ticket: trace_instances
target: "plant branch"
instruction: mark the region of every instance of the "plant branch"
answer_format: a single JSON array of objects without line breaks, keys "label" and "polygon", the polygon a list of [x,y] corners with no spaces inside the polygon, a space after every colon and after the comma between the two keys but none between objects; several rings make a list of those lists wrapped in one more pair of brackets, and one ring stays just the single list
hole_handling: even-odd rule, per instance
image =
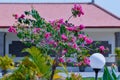
[{"label": "plant branch", "polygon": [[94,50],[86,46],[84,46],[85,48],[91,50],[89,51],[94,51]]},{"label": "plant branch", "polygon": [[58,56],[56,56],[53,62],[52,69],[52,73],[50,79],[50,80],[54,80],[53,79],[55,72],[56,68],[58,65]]},{"label": "plant branch", "polygon": [[68,22],[73,16],[72,14],[66,21],[67,24]]},{"label": "plant branch", "polygon": [[60,60],[58,60],[62,53],[62,48],[60,46],[60,49],[57,54],[53,62],[52,67],[52,73],[50,79],[50,80],[54,80],[53,79],[55,72],[57,65],[58,67],[59,61]]}]

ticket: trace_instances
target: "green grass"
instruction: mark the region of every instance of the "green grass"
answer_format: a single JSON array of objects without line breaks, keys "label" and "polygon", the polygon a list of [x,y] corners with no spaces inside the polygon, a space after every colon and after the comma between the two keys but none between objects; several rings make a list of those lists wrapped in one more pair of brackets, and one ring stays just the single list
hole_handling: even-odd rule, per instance
[{"label": "green grass", "polygon": [[[93,78],[83,78],[83,80],[96,80]],[[98,80],[102,80],[100,77]]]}]

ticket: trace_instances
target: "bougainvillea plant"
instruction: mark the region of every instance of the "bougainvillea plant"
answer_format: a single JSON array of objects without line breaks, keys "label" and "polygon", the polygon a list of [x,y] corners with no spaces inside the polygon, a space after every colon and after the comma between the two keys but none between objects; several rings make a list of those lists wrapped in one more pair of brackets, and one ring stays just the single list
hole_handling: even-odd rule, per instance
[{"label": "bougainvillea plant", "polygon": [[[13,15],[16,20],[16,21],[14,25],[15,26],[11,26],[8,31],[17,34],[17,35],[20,40],[21,41],[29,46],[35,45],[34,46],[38,47],[43,50],[45,54],[43,55],[49,54],[51,53],[55,55],[54,61],[52,65],[52,72],[50,80],[52,80],[55,70],[59,63],[71,62],[72,60],[68,58],[66,60],[66,57],[69,57],[74,55],[72,54],[79,55],[80,59],[73,64],[76,66],[80,66],[83,64],[88,64],[89,66],[89,59],[87,58],[87,54],[88,56],[90,50],[89,46],[85,46],[87,45],[91,45],[93,41],[92,39],[82,31],[85,27],[83,24],[77,25],[68,22],[72,18],[80,17],[84,15],[84,13],[81,6],[79,4],[75,4],[71,11],[72,11],[72,16],[69,17],[68,20],[60,19],[55,20],[51,21],[47,21],[39,15],[39,14],[35,9],[29,10],[31,11],[26,11],[20,16],[16,14]],[[104,51],[105,49],[103,45],[102,47],[101,45],[100,50]],[[31,17],[32,15],[32,19]]]}]

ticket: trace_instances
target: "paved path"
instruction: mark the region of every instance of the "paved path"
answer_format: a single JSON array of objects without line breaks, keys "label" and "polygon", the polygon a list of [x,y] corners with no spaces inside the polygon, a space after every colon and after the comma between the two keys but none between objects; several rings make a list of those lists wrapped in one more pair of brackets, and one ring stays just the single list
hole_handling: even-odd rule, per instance
[{"label": "paved path", "polygon": [[[95,73],[93,72],[76,72],[74,73],[79,74],[83,77],[94,77]],[[102,77],[103,73],[104,72],[99,72],[98,75],[98,77]],[[68,76],[64,73],[58,73],[64,77],[66,77]],[[2,75],[0,72],[0,77],[1,79]],[[70,77],[70,72],[69,75]]]},{"label": "paved path", "polygon": [[[95,73],[93,72],[76,72],[74,73],[79,74],[83,77],[94,77],[95,75]],[[102,77],[103,73],[104,72],[99,72],[98,75],[98,77]],[[68,76],[64,73],[59,73],[61,76],[66,77]],[[70,77],[70,72],[69,75]]]},{"label": "paved path", "polygon": [[[79,74],[83,77],[95,77],[95,73],[93,72],[76,72],[74,73]],[[103,72],[99,72],[98,75],[98,77],[102,77],[103,76]],[[64,77],[66,77],[68,76],[64,73],[58,73]],[[120,75],[120,72],[117,72],[116,75]],[[70,77],[70,74],[69,75]]]},{"label": "paved path", "polygon": [[[74,73],[79,74],[83,77],[95,77],[95,73],[93,72],[76,72]],[[66,77],[68,76],[64,73],[60,73],[58,74],[64,77]],[[102,77],[103,73],[104,72],[99,72],[98,75],[98,77]],[[0,73],[0,79],[2,77],[2,73]],[[117,72],[116,75],[119,75],[120,73],[120,72]],[[72,73],[69,73],[69,77],[70,75]]]}]

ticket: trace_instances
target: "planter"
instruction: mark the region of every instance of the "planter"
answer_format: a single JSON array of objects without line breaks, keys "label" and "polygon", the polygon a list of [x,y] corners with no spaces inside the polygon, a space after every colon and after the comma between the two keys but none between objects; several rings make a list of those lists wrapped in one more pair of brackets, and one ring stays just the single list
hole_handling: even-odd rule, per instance
[{"label": "planter", "polygon": [[9,71],[5,70],[0,71],[2,72],[2,76],[4,76],[6,73],[7,75],[7,72]]},{"label": "planter", "polygon": [[116,59],[118,70],[120,73],[120,57],[116,57]]},{"label": "planter", "polygon": [[84,66],[80,66],[79,69],[80,72],[84,72],[86,67]]},{"label": "planter", "polygon": [[120,73],[120,66],[118,66],[118,70]]}]

